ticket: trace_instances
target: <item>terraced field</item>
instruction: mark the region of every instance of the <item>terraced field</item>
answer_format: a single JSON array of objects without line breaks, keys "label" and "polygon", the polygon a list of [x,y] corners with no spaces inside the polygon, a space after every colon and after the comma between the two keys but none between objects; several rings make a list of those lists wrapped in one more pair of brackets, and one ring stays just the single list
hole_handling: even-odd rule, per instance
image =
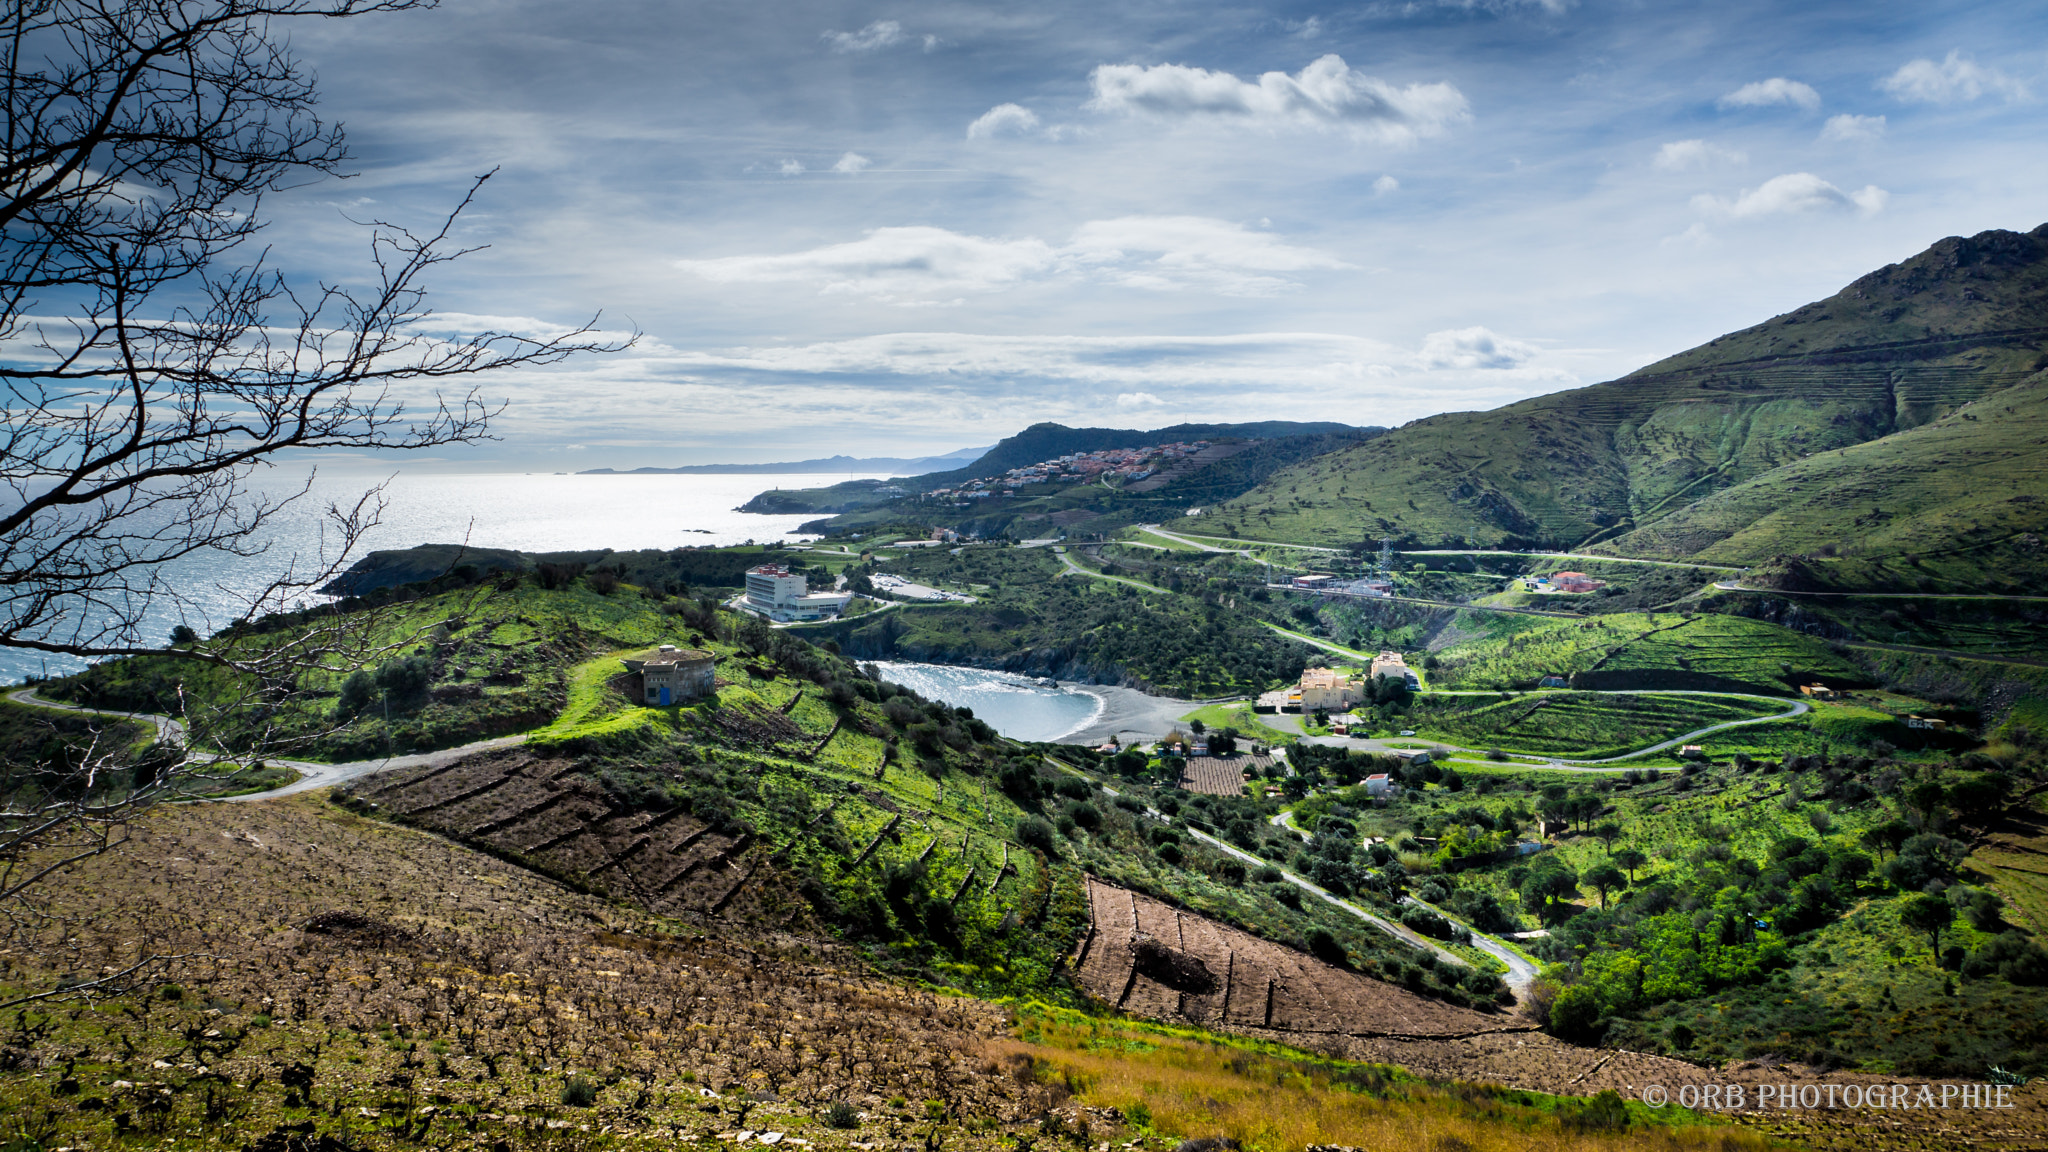
[{"label": "terraced field", "polygon": [[1427,711],[1419,710],[1414,720],[1421,735],[1469,747],[1587,758],[1617,755],[1643,748],[1713,724],[1764,717],[1785,710],[1761,700],[1685,695],[1617,695],[1556,692],[1471,706],[1469,697],[1431,702]]},{"label": "terraced field", "polygon": [[370,778],[358,792],[397,818],[513,858],[532,861],[553,874],[576,877],[589,887],[628,897],[659,914],[719,913],[735,898],[766,856],[747,834],[727,835],[676,808],[663,812],[615,810],[598,783],[580,774],[574,761],[543,758],[515,748],[464,759],[445,766],[389,773]]},{"label": "terraced field", "polygon": [[2022,922],[2036,933],[2048,931],[2048,819],[2032,812],[2024,816],[2010,816],[1989,830],[1983,842],[1969,855],[1968,864],[1987,874],[2012,908],[2009,918]]},{"label": "terraced field", "polygon": [[[1095,997],[1124,1011],[1156,1020],[1183,1021],[1209,1027],[1331,1035],[1441,1038],[1530,1029],[1527,1023],[1503,1014],[1485,1014],[1420,997],[1392,984],[1368,978],[1154,900],[1090,878],[1089,893],[1092,921],[1075,966],[1078,981]],[[1147,943],[1164,950],[1165,961],[1148,963],[1139,946]]]},{"label": "terraced field", "polygon": [[1545,1091],[1587,1092],[1647,1083],[1681,1083],[1699,1076],[1696,1067],[1645,1054],[1574,1047],[1543,1033],[1520,1015],[1484,1014],[1433,1001],[1092,878],[1088,883],[1092,923],[1074,966],[1077,981],[1094,997],[1138,1017],[1246,1034],[1357,1060],[1397,1063],[1425,1076],[1446,1076]]},{"label": "terraced field", "polygon": [[1790,694],[1798,684],[1819,680],[1840,685],[1864,683],[1867,674],[1818,638],[1762,621],[1713,614],[1627,613],[1580,621],[1494,616],[1479,622],[1490,634],[1437,653],[1439,667],[1430,675],[1434,687],[1453,689],[1529,687],[1547,675],[1571,676],[1574,687],[1612,689],[1672,688]]}]

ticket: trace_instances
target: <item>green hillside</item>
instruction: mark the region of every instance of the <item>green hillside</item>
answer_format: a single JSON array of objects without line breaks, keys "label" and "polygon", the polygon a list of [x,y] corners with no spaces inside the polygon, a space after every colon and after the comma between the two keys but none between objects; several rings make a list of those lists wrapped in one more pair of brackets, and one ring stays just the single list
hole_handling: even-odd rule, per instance
[{"label": "green hillside", "polygon": [[1759,621],[1718,614],[1626,613],[1579,621],[1503,616],[1487,616],[1482,623],[1490,632],[1439,652],[1430,677],[1433,687],[1456,690],[1530,688],[1543,676],[1570,677],[1576,687],[1621,690],[1672,689],[1788,694],[1798,685],[1821,681],[1839,684],[1860,682],[1866,674],[1814,637]]},{"label": "green hillside", "polygon": [[1958,591],[2039,589],[2048,569],[2039,534],[2048,530],[2048,501],[2042,500],[2044,451],[2048,441],[2048,375],[2037,375],[2027,382],[1963,406],[1937,421],[1871,442],[1808,457],[1766,475],[1722,491],[1603,545],[1624,556],[1690,558],[1709,563],[1755,564],[1785,553],[1819,552],[1807,564],[1821,583],[1844,587]]},{"label": "green hillside", "polygon": [[[1357,447],[1299,464],[1197,518],[1206,531],[1271,540],[1328,544],[1387,534],[1426,544],[1574,547],[1640,530],[1700,501],[1815,457],[1936,424],[1970,404],[2020,386],[2048,365],[2048,224],[2027,234],[1999,231],[1943,240],[1908,261],[1867,275],[1831,297],[1641,369],[1620,380],[1531,399],[1488,412],[1445,414],[1418,421]],[[1946,465],[1931,454],[1921,463],[1903,456],[1895,462],[1906,471]],[[2028,390],[2003,401],[2017,410],[2039,398]],[[1803,546],[1816,547],[1841,535],[1837,529]],[[2039,441],[2009,446],[2039,455]]]}]

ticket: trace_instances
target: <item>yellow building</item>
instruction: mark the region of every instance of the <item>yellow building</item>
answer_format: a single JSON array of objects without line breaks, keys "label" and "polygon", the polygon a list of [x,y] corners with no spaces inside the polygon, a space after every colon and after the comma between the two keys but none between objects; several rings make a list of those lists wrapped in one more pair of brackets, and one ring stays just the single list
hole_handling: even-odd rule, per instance
[{"label": "yellow building", "polygon": [[1356,678],[1330,668],[1312,668],[1304,671],[1299,681],[1300,707],[1304,713],[1321,710],[1332,712],[1346,711],[1363,700],[1362,683]]}]

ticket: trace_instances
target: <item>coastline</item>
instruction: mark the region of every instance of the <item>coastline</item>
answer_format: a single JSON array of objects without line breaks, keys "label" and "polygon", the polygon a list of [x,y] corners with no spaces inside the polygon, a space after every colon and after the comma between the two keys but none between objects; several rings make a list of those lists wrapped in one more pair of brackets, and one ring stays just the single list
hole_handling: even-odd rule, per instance
[{"label": "coastline", "polygon": [[1120,744],[1143,743],[1158,739],[1178,725],[1179,718],[1199,707],[1198,702],[1151,695],[1123,686],[1072,684],[1074,690],[1096,697],[1102,705],[1091,721],[1055,739],[1058,743],[1091,745],[1101,743],[1114,734]]},{"label": "coastline", "polygon": [[[1136,689],[1115,685],[1099,685],[1067,681],[1060,684],[1059,692],[1087,696],[1093,705],[1088,715],[1058,735],[1039,738],[1045,742],[1078,745],[1097,745],[1114,735],[1120,743],[1149,742],[1164,736],[1180,723],[1178,719],[1199,706],[1199,702],[1146,694]],[[1033,687],[1037,678],[1029,674],[970,665],[956,665],[925,661],[883,660],[873,662],[885,672],[907,666],[973,673],[1022,688],[1045,692]],[[929,688],[919,688],[929,696]]]}]

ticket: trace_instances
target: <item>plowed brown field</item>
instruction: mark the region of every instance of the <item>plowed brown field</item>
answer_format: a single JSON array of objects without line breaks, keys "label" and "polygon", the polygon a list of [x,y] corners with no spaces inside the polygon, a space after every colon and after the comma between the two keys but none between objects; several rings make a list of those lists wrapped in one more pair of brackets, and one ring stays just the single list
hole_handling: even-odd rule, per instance
[{"label": "plowed brown field", "polygon": [[[1091,995],[1124,1011],[1147,1018],[1245,1034],[1356,1060],[1398,1064],[1422,1075],[1558,1093],[1587,1094],[1610,1088],[1635,1099],[1643,1086],[1715,1083],[1875,1083],[1879,1078],[1849,1074],[1815,1075],[1792,1068],[1743,1067],[1715,1072],[1679,1060],[1624,1050],[1585,1048],[1559,1041],[1517,1015],[1488,1015],[1431,1000],[1091,878],[1089,890],[1093,923],[1075,962],[1077,979]],[[1144,937],[1200,960],[1216,980],[1216,990],[1203,996],[1178,991],[1138,971],[1133,948]]]},{"label": "plowed brown field", "polygon": [[1271,757],[1240,755],[1226,758],[1212,757],[1189,757],[1183,767],[1179,785],[1183,789],[1205,794],[1225,796],[1243,796],[1246,768],[1255,767],[1264,770],[1272,765]]},{"label": "plowed brown field", "polygon": [[722,834],[678,809],[663,813],[614,811],[596,783],[575,774],[570,761],[545,759],[517,748],[470,757],[442,767],[401,770],[366,778],[357,794],[407,822],[529,861],[665,915],[718,913],[730,906],[768,854],[747,837]]},{"label": "plowed brown field", "polygon": [[[1075,962],[1076,978],[1091,995],[1134,1015],[1256,1037],[1354,1060],[1396,1064],[1423,1076],[1574,1095],[1612,1089],[1634,1100],[1651,1084],[1675,1093],[1683,1085],[1765,1084],[1868,1085],[1891,1082],[1891,1078],[1843,1072],[1821,1074],[1793,1065],[1753,1062],[1716,1070],[1641,1052],[1577,1047],[1542,1033],[1520,1016],[1488,1015],[1438,1003],[1092,878],[1089,891],[1093,921]],[[2032,1086],[2015,1094],[2016,1109],[2003,1112],[1918,1111],[1874,1113],[1832,1108],[1736,1113],[1736,1118],[1800,1147],[1822,1149],[1975,1148],[2048,1149],[2048,1094]],[[1137,971],[1132,947],[1143,936],[1200,961],[1216,979],[1216,991],[1203,996],[1178,992]]]}]

